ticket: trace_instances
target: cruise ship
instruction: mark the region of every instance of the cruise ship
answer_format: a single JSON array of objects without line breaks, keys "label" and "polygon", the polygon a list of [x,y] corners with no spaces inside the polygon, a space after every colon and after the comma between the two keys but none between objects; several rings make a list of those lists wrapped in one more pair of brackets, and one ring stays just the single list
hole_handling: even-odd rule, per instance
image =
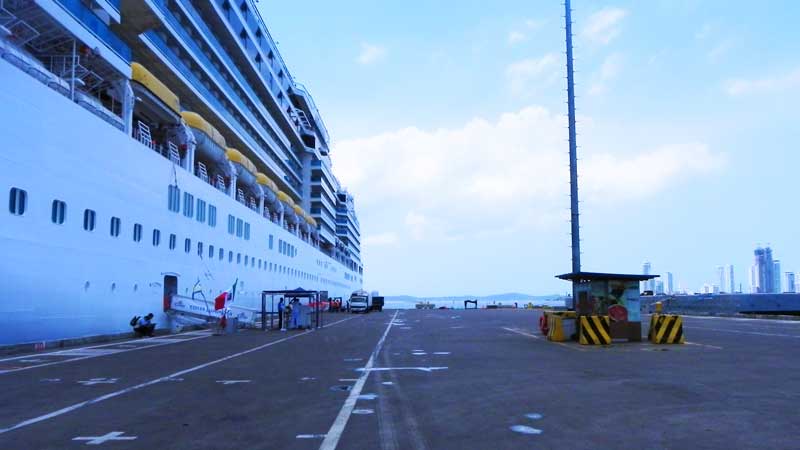
[{"label": "cruise ship", "polygon": [[363,286],[363,266],[360,255],[360,233],[353,197],[333,175],[329,134],[308,89],[293,79],[253,0],[0,0],[0,180],[8,205],[0,214],[0,345],[38,342],[130,332],[130,317],[153,312],[159,328],[173,327],[181,318],[173,304],[200,299],[204,302],[235,288],[233,304],[241,311],[260,310],[262,291],[300,289],[325,291],[329,297],[346,297]]}]

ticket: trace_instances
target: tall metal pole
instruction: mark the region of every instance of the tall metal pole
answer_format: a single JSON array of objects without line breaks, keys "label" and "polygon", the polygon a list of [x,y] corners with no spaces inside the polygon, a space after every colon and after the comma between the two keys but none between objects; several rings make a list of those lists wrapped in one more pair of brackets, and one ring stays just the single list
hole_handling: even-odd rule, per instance
[{"label": "tall metal pole", "polygon": [[580,254],[579,219],[578,187],[577,164],[577,155],[574,88],[571,9],[570,4],[570,0],[565,0],[566,44],[567,72],[568,114],[570,171],[571,229],[572,272],[577,273],[581,271]]}]

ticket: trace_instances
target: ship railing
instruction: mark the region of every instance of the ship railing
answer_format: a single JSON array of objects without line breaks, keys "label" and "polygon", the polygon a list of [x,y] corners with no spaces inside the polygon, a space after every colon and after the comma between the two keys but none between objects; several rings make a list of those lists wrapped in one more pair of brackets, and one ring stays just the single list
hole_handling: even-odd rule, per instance
[{"label": "ship railing", "polygon": [[204,163],[198,161],[196,164],[196,175],[202,180],[207,183],[211,184],[210,181],[208,174],[207,169]]},{"label": "ship railing", "polygon": [[177,145],[172,142],[167,142],[167,146],[168,156],[171,161],[175,164],[181,166],[181,157]]},{"label": "ship railing", "polygon": [[224,178],[222,175],[216,175],[216,177],[214,185],[217,189],[224,193],[226,193],[227,190]]}]

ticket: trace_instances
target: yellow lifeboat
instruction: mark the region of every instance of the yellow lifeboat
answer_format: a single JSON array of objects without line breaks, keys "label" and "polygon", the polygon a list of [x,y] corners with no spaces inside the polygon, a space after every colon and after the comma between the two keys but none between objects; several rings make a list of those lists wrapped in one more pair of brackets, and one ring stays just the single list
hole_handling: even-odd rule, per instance
[{"label": "yellow lifeboat", "polygon": [[181,103],[177,95],[173,92],[141,64],[135,62],[131,64],[131,79],[145,87],[151,92],[169,108],[179,115],[181,112]]},{"label": "yellow lifeboat", "polygon": [[278,191],[278,198],[283,205],[284,218],[285,218],[287,222],[294,225],[299,223],[299,219],[295,210],[295,203],[291,197],[283,191]]},{"label": "yellow lifeboat", "polygon": [[226,150],[226,158],[233,163],[237,176],[237,183],[241,183],[251,187],[255,187],[257,170],[254,164],[238,150],[233,148],[228,147]]},{"label": "yellow lifeboat", "polygon": [[226,149],[227,147],[225,139],[219,131],[205,120],[202,116],[194,112],[188,111],[183,111],[181,116],[190,129],[195,138],[196,160],[212,164],[226,174],[230,175],[230,171],[227,164]]},{"label": "yellow lifeboat", "polygon": [[260,172],[256,173],[256,182],[262,186],[262,190],[264,194],[264,200],[265,204],[269,205],[269,210],[274,210],[275,205],[278,201],[277,194],[279,191],[276,184],[266,175]]}]

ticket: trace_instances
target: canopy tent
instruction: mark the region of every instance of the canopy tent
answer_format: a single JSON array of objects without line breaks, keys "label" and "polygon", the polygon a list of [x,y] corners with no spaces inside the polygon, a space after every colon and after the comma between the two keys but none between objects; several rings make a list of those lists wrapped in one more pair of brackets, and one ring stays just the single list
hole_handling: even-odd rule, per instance
[{"label": "canopy tent", "polygon": [[[327,300],[327,292],[306,290],[299,287],[293,290],[268,290],[262,291],[262,330],[266,330],[266,315],[270,314],[270,329],[272,329],[274,316],[277,312],[275,309],[275,297],[278,296],[288,300],[297,299],[302,302],[304,298],[307,302],[307,306],[312,308],[314,317],[314,328],[323,328],[322,317],[322,303]],[[266,302],[268,296],[271,300],[269,314],[266,309]]]}]

